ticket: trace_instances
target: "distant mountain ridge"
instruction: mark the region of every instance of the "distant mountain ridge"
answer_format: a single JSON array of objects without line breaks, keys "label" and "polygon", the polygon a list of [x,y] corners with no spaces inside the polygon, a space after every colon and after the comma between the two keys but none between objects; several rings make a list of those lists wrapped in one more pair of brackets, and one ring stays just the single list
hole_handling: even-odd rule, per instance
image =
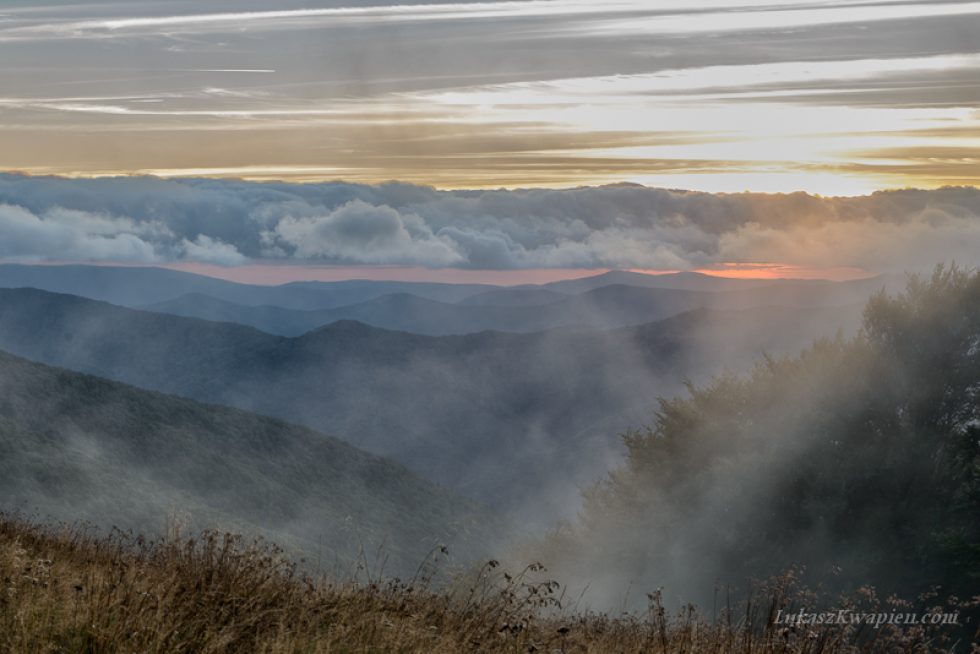
[{"label": "distant mountain ridge", "polygon": [[660,288],[676,290],[711,292],[756,288],[790,280],[754,279],[729,278],[694,272],[684,272],[653,274],[614,270],[605,273],[582,278],[558,281],[543,285],[544,289],[567,294],[576,294],[614,284],[650,288]]},{"label": "distant mountain ridge", "polygon": [[623,285],[644,288],[700,292],[720,292],[792,285],[804,288],[835,283],[816,280],[754,280],[730,279],[689,272],[656,275],[619,271],[540,285],[499,286],[483,284],[467,284],[362,280],[293,282],[276,286],[245,284],[165,268],[132,266],[0,264],[0,288],[32,288],[75,295],[135,308],[171,302],[185,296],[206,296],[225,302],[250,307],[272,307],[300,311],[313,311],[333,309],[359,304],[393,294],[408,294],[428,300],[449,304],[507,306],[538,306],[610,285]]},{"label": "distant mountain ridge", "polygon": [[456,304],[471,306],[540,306],[566,299],[568,294],[541,287],[514,287],[482,292],[462,299]]},{"label": "distant mountain ridge", "polygon": [[70,294],[108,302],[122,306],[136,307],[168,301],[189,294],[201,294],[248,307],[268,305],[297,310],[313,310],[339,307],[410,289],[414,295],[450,302],[475,294],[500,288],[487,285],[424,283],[355,280],[332,282],[297,282],[275,286],[243,284],[186,272],[154,267],[77,265],[37,265],[1,264],[0,269],[0,288],[36,288],[52,292]]},{"label": "distant mountain ridge", "polygon": [[332,322],[354,320],[381,328],[433,336],[456,335],[483,331],[530,332],[559,328],[602,329],[637,325],[659,320],[698,308],[741,309],[769,306],[814,307],[842,306],[862,302],[882,283],[878,280],[861,280],[847,283],[791,282],[746,287],[728,291],[700,291],[615,284],[602,285],[573,295],[561,294],[541,288],[526,288],[491,291],[468,297],[455,304],[423,298],[407,293],[388,294],[353,305],[316,311],[299,311],[270,306],[255,307],[239,305],[205,295],[195,294],[140,308],[157,312],[248,325],[278,335],[297,336]]}]

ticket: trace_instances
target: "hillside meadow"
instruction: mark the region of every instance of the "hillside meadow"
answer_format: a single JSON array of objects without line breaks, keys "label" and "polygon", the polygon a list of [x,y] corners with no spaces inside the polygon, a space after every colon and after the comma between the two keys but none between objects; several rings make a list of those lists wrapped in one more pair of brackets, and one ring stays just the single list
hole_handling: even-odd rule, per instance
[{"label": "hillside meadow", "polygon": [[[494,560],[441,591],[428,587],[435,551],[411,579],[332,583],[300,574],[274,547],[215,532],[188,539],[175,533],[154,542],[119,531],[101,538],[78,528],[40,526],[17,516],[0,516],[0,651],[9,654],[69,654],[190,652],[198,654],[270,653],[398,652],[423,654],[548,652],[624,654],[654,652],[779,653],[942,652],[964,647],[963,630],[956,626],[857,625],[787,626],[777,623],[780,612],[791,613],[810,597],[787,575],[759,587],[757,596],[736,607],[723,605],[708,614],[691,605],[675,612],[665,609],[657,593],[649,595],[649,610],[621,615],[576,611],[574,603],[540,565],[533,564],[520,571],[505,572]],[[839,606],[873,615],[909,608],[895,600],[879,601],[870,589]],[[971,608],[967,605],[944,606],[935,597],[925,597],[928,615]]]}]

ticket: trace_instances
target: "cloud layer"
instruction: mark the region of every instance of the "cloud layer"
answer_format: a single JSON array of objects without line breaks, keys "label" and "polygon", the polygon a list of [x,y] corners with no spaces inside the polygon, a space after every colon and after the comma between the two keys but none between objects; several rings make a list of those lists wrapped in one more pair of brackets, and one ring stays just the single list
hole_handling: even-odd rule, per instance
[{"label": "cloud layer", "polygon": [[234,265],[265,260],[346,265],[394,265],[491,270],[550,268],[619,268],[690,269],[724,263],[778,263],[817,267],[854,266],[877,272],[927,268],[941,260],[955,259],[966,265],[980,265],[980,190],[973,188],[889,191],[856,197],[828,198],[800,193],[783,195],[698,193],[625,185],[558,190],[441,191],[399,183],[376,186],[343,183],[295,184],[193,179],[169,180],[146,178],[78,179],[0,175],[0,258],[23,260],[82,260],[128,262],[194,262]]}]

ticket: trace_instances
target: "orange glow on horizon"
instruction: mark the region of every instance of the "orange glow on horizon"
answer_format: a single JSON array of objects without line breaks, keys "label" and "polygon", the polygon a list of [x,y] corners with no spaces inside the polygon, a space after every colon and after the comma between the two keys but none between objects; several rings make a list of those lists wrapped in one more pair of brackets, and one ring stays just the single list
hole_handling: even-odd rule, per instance
[{"label": "orange glow on horizon", "polygon": [[[246,284],[259,285],[276,285],[294,282],[359,280],[483,284],[502,286],[536,285],[595,276],[610,272],[610,268],[477,270],[473,269],[433,269],[411,266],[347,266],[288,264],[268,262],[231,266],[186,262],[147,264],[87,261],[30,261],[0,258],[0,264],[22,264],[52,266],[73,264],[118,267],[158,267]],[[629,272],[650,275],[675,274],[681,272],[693,272],[712,276],[739,279],[802,279],[843,281],[873,277],[876,273],[855,267],[809,267],[790,264],[762,263],[723,263],[715,266],[689,270],[628,269]]]},{"label": "orange glow on horizon", "polygon": [[[779,263],[723,263],[716,266],[696,269],[689,271],[711,276],[738,279],[804,279],[842,281],[872,277],[876,274],[857,267],[810,267]],[[654,275],[682,272],[677,270],[655,270],[631,269],[631,272]]]}]

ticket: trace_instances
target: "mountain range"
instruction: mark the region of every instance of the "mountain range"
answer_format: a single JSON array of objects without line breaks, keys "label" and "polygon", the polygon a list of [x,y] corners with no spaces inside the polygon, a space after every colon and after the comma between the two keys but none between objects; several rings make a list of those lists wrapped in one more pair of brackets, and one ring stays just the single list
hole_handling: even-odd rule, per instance
[{"label": "mountain range", "polygon": [[495,286],[479,285],[397,282],[362,280],[331,282],[298,282],[275,286],[244,284],[186,272],[156,267],[79,265],[38,265],[4,264],[0,266],[0,288],[27,287],[101,300],[122,306],[136,307],[169,301],[188,294],[206,295],[223,301],[250,306],[270,305],[288,309],[307,310],[327,309],[362,302],[392,293],[409,292],[423,298],[452,302],[483,292],[498,290]]},{"label": "mountain range", "polygon": [[758,307],[751,310],[696,309],[652,324],[602,331],[553,330],[526,334],[492,332],[436,337],[380,329],[344,320],[290,339],[245,326],[129,309],[79,297],[30,289],[0,290],[0,348],[37,361],[206,402],[230,406],[294,422],[322,432],[339,435],[356,446],[400,462],[417,473],[510,514],[533,515],[544,521],[574,511],[579,489],[603,473],[620,455],[618,434],[651,419],[657,396],[677,393],[685,377],[701,382],[716,373],[744,369],[762,353],[792,352],[817,337],[857,329],[861,305],[821,307]]},{"label": "mountain range", "polygon": [[487,330],[527,332],[564,327],[596,329],[642,324],[699,307],[725,309],[765,306],[828,306],[858,303],[892,280],[880,277],[850,281],[730,279],[690,272],[654,275],[618,271],[541,285],[503,287],[486,285],[358,280],[331,282],[297,282],[275,286],[249,285],[163,268],[77,265],[6,265],[0,265],[0,288],[28,287],[105,301],[116,305],[253,326],[271,333],[294,336],[340,320],[355,320],[378,327],[431,335],[462,334]]},{"label": "mountain range", "polygon": [[[246,306],[202,294],[188,294],[169,301],[141,307],[150,311],[248,325],[275,334],[294,337],[335,322],[353,320],[381,328],[435,336],[473,333],[482,331],[533,332],[565,327],[580,329],[608,329],[652,322],[698,308],[746,309],[770,306],[797,307],[828,307],[861,303],[884,282],[880,278],[841,283],[796,281],[757,285],[738,285],[730,291],[714,291],[638,286],[620,283],[596,286],[571,295],[544,288],[520,288],[483,292],[454,303],[443,302],[408,293],[390,293],[354,304],[330,309],[304,311],[273,306]],[[620,275],[601,275],[602,279],[629,281]],[[703,287],[715,286],[715,282],[708,277]]]}]

